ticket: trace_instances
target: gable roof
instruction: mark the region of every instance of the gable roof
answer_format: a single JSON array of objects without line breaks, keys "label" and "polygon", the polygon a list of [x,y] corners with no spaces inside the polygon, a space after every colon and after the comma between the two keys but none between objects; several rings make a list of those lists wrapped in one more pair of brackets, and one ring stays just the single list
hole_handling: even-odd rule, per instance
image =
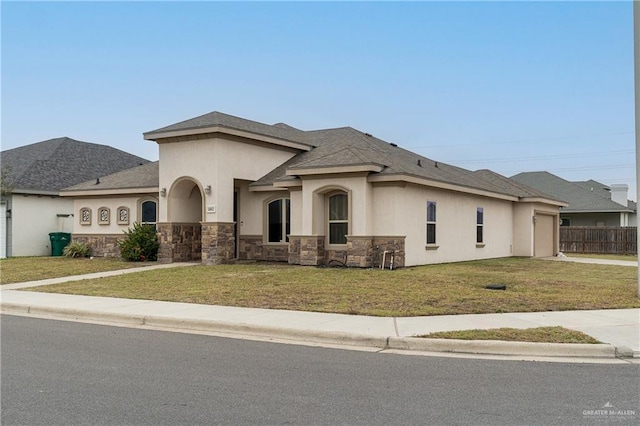
[{"label": "gable roof", "polygon": [[368,169],[380,177],[403,176],[456,185],[520,198],[535,197],[559,202],[561,201],[539,191],[514,182],[510,182],[508,178],[489,171],[474,172],[455,166],[433,160],[404,149],[398,146],[349,127],[340,128],[314,131],[308,132],[309,140],[313,142],[315,148],[308,152],[300,153],[251,185],[255,186],[272,185],[277,182],[285,182],[291,180],[293,176],[305,169],[315,168],[318,173],[348,166],[378,166],[379,170]]},{"label": "gable roof", "polygon": [[76,193],[80,193],[119,190],[143,190],[157,192],[159,188],[159,162],[155,161],[142,165],[90,180],[76,185],[65,188],[61,191],[61,195],[76,195]]},{"label": "gable roof", "polygon": [[610,199],[610,195],[605,195],[603,191],[606,186],[596,181],[571,182],[545,171],[537,172],[525,172],[512,176],[511,179],[562,199],[568,202],[569,206],[561,210],[564,212],[570,213],[585,212],[632,212],[633,210],[614,202]]},{"label": "gable roof", "polygon": [[66,137],[60,137],[0,152],[0,163],[11,188],[14,192],[49,193],[57,193],[60,189],[102,176],[150,162],[145,159],[108,146],[79,141]]},{"label": "gable roof", "polygon": [[157,140],[163,138],[178,136],[186,133],[195,134],[213,132],[224,130],[237,130],[249,133],[255,135],[259,135],[309,146],[310,144],[307,139],[306,132],[295,128],[284,123],[278,123],[274,125],[270,125],[214,111],[200,116],[147,132],[143,134],[144,138],[148,140]]}]

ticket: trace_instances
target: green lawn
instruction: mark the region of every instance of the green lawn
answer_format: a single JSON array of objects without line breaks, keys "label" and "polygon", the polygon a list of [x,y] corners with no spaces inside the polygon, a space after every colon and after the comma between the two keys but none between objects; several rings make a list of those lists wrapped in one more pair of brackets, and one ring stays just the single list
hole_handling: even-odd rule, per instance
[{"label": "green lawn", "polygon": [[[204,266],[158,270],[120,276],[60,284],[31,289],[37,291],[234,306],[384,316],[405,316],[508,312],[549,311],[640,307],[640,300],[637,296],[637,270],[629,267],[558,262],[524,258],[508,258],[407,268],[397,270],[327,269],[276,264],[256,264]],[[484,289],[486,284],[506,284],[506,291]]]},{"label": "green lawn", "polygon": [[145,266],[155,263],[146,263],[126,262],[118,259],[96,258],[92,259],[86,258],[78,259],[63,257],[14,257],[16,258],[0,259],[0,283],[4,284],[31,281],[75,275]]}]

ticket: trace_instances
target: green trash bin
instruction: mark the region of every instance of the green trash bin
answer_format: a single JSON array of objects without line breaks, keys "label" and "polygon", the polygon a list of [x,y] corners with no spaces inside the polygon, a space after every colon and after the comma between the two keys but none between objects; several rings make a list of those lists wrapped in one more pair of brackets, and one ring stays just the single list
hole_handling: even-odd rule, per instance
[{"label": "green trash bin", "polygon": [[62,256],[64,248],[68,245],[71,239],[71,234],[62,232],[54,232],[49,234],[51,245],[51,256]]}]

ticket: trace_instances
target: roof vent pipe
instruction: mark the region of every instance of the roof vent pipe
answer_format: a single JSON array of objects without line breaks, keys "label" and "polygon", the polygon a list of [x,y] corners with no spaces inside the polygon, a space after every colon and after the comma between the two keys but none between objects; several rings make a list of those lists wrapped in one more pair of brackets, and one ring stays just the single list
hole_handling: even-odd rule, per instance
[{"label": "roof vent pipe", "polygon": [[96,184],[95,182],[96,185],[100,184],[100,181],[98,177],[96,180]]},{"label": "roof vent pipe", "polygon": [[417,161],[417,165],[420,167],[422,167],[421,159],[418,159]]}]

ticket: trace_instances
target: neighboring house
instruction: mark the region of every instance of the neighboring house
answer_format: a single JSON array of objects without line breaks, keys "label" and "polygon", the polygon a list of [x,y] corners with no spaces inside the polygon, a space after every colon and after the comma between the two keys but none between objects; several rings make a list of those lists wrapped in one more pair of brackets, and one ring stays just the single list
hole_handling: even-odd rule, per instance
[{"label": "neighboring house", "polygon": [[158,162],[152,162],[105,176],[60,190],[60,195],[73,201],[73,210],[76,217],[72,239],[90,245],[92,256],[117,257],[121,254],[116,241],[124,238],[123,232],[132,227],[134,222],[156,225],[158,216],[158,201],[159,189],[158,184],[159,166]]},{"label": "neighboring house", "polygon": [[[357,267],[378,267],[384,258],[386,267],[393,258],[394,267],[512,256],[552,256],[558,252],[559,208],[567,204],[488,170],[473,172],[429,159],[349,127],[304,132],[282,123],[269,125],[214,112],[145,133],[145,139],[157,142],[159,149],[158,231],[160,239],[159,260],[164,262],[200,260],[207,264],[225,263],[235,259],[275,260],[304,265],[319,265],[333,260]],[[127,223],[116,223],[112,216],[119,217],[122,208],[128,209],[129,221],[141,218],[144,200],[153,198],[155,187],[149,172],[150,181],[138,189],[122,177],[127,172],[100,178],[100,184],[93,187],[88,183],[64,190],[64,194],[74,198],[74,238],[109,247],[108,236],[118,234]]]},{"label": "neighboring house", "polygon": [[565,200],[569,205],[560,210],[561,226],[607,226],[611,227],[626,226],[637,226],[637,203],[628,200],[628,186],[624,184],[608,186],[594,180],[571,182],[561,178],[548,172],[524,172],[511,177],[515,181],[534,188],[555,198]]},{"label": "neighboring house", "polygon": [[73,228],[73,199],[59,197],[62,188],[102,176],[149,162],[147,160],[108,146],[78,141],[66,137],[62,137],[0,152],[0,164],[2,168],[3,190],[0,229],[0,257],[15,256],[39,256],[51,254],[49,232],[71,232]]}]

